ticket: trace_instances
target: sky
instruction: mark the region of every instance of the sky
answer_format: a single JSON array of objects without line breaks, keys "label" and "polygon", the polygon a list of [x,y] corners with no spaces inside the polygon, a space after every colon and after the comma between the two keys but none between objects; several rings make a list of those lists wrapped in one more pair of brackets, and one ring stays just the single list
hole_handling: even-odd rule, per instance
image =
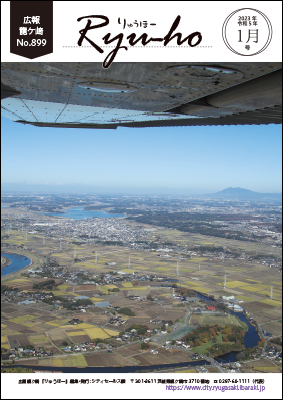
[{"label": "sky", "polygon": [[33,127],[29,125],[21,125],[2,117],[1,152],[1,183],[11,183],[73,185],[85,185],[114,192],[143,193],[196,195],[216,192],[229,187],[239,187],[263,193],[282,192],[282,125],[197,127],[121,128],[114,130],[101,130]]}]

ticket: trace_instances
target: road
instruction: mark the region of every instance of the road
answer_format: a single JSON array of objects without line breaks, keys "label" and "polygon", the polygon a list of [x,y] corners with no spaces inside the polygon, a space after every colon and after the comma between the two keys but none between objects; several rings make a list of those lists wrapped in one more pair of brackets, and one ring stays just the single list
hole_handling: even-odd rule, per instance
[{"label": "road", "polygon": [[[211,366],[217,368],[220,373],[225,373],[225,371],[222,367],[221,364],[214,360],[214,359],[204,355],[200,354],[199,354],[202,358],[209,362],[210,362]],[[187,304],[185,304],[185,306],[188,311],[188,312],[185,317],[184,323],[173,332],[174,335],[180,331],[183,328],[187,326],[188,320],[191,314],[191,310]],[[159,335],[152,338],[154,341],[159,342],[162,340],[164,343],[165,339],[169,339],[172,334],[171,332],[170,334],[166,335],[159,336]],[[181,347],[175,346],[170,346],[170,348],[175,348],[186,352],[188,351],[180,348]]]},{"label": "road", "polygon": [[217,368],[220,373],[224,373],[226,372],[222,367],[220,363],[219,363],[215,360],[214,359],[207,356],[202,355],[202,356],[205,360],[210,362],[212,367],[213,367]]},{"label": "road", "polygon": [[184,322],[184,323],[179,326],[174,331],[169,333],[165,335],[157,335],[151,338],[152,340],[156,342],[160,342],[162,339],[163,343],[165,339],[170,340],[170,338],[174,333],[174,335],[180,331],[182,329],[187,326],[188,320],[191,314],[191,311],[189,307],[185,304],[185,306],[188,311],[188,312],[185,317]]},{"label": "road", "polygon": [[[256,322],[257,327],[258,331],[260,337],[265,339],[264,344],[262,351],[261,356],[265,356],[266,345],[267,341],[266,339],[267,339],[263,333],[262,329],[260,324]],[[255,320],[252,315],[253,314],[249,314],[251,318],[253,318]]]}]

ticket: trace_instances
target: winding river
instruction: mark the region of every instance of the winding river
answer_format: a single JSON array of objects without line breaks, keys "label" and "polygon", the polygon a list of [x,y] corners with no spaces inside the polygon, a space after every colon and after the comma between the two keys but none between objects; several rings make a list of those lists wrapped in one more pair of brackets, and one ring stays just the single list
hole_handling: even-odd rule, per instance
[{"label": "winding river", "polygon": [[[244,340],[244,344],[245,348],[251,348],[257,345],[260,339],[261,339],[259,335],[255,326],[251,325],[248,319],[240,312],[235,312],[229,309],[229,313],[236,316],[243,322],[248,326],[248,330],[245,334]],[[233,351],[231,353],[225,354],[221,356],[215,357],[215,360],[219,362],[228,363],[237,361],[236,356],[236,354],[239,352]],[[215,300],[212,300],[208,297],[202,295],[198,293],[196,293],[198,297],[207,301],[214,305],[217,303]]]},{"label": "winding river", "polygon": [[[81,369],[73,368],[67,368],[43,367],[31,366],[32,369],[55,371],[70,372],[91,372],[95,373],[102,372],[111,373],[116,372],[120,373],[124,372],[128,373],[132,372],[143,371],[162,368],[170,369],[179,366],[184,366],[182,367],[201,365],[207,364],[207,361],[200,361],[196,362],[164,365],[144,366],[134,367],[136,366],[118,368],[114,367],[105,367],[101,368],[97,367],[89,367]],[[12,262],[11,264],[1,269],[1,276],[4,276],[22,269],[31,264],[31,259],[25,256],[15,254],[1,253],[2,256],[9,258]],[[244,343],[245,348],[255,347],[260,339],[255,326],[251,325],[242,313],[236,313],[232,310],[228,310],[231,314],[235,315],[248,326],[248,330],[245,334]],[[226,363],[235,362],[237,352],[234,351],[215,358],[216,361]],[[216,301],[209,298],[209,297],[196,293],[198,297],[205,300],[210,303],[215,305]]]},{"label": "winding river", "polygon": [[22,255],[16,254],[2,253],[1,251],[1,256],[2,256],[11,260],[12,261],[10,265],[3,267],[1,267],[1,277],[12,273],[20,270],[26,267],[31,264],[31,259],[27,257]]}]

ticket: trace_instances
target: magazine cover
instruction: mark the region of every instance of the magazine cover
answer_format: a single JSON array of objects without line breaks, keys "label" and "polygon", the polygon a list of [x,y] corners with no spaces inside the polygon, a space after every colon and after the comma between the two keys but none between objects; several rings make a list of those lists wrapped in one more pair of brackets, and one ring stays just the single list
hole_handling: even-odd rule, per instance
[{"label": "magazine cover", "polygon": [[1,110],[1,390],[3,399],[95,398],[128,399],[156,398],[281,399],[282,387],[282,18],[282,2],[120,2],[2,1],[1,6]]}]

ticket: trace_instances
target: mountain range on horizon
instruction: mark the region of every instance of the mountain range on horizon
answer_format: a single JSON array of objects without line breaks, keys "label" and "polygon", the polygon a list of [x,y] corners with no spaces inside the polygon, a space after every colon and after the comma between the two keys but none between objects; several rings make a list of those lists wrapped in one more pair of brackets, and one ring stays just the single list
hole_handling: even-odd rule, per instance
[{"label": "mountain range on horizon", "polygon": [[260,193],[238,187],[239,188],[234,188],[230,187],[216,193],[202,194],[199,189],[199,193],[194,193],[194,190],[182,189],[177,190],[172,188],[134,188],[126,187],[114,188],[98,187],[81,184],[39,184],[17,183],[1,183],[1,192],[3,193],[7,192],[24,193],[69,194],[78,194],[82,193],[91,194],[110,194],[146,195],[177,195],[204,198],[215,198],[247,200],[282,201],[282,193]]},{"label": "mountain range on horizon", "polygon": [[282,201],[282,193],[261,193],[252,191],[247,189],[241,188],[239,188],[241,187],[235,188],[230,187],[216,193],[208,194],[200,197],[211,198],[236,199],[245,200],[249,200],[278,201]]}]

